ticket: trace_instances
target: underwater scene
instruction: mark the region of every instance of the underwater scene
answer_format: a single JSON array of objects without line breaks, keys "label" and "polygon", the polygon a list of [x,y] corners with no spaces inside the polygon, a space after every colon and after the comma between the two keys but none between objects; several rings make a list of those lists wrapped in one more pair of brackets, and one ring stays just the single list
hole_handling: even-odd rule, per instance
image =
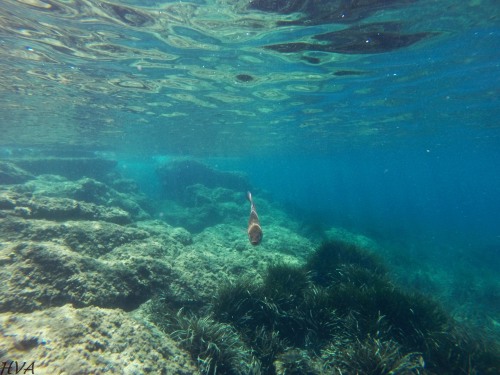
[{"label": "underwater scene", "polygon": [[329,375],[500,375],[500,5],[496,0],[1,0],[0,5],[0,374]]}]

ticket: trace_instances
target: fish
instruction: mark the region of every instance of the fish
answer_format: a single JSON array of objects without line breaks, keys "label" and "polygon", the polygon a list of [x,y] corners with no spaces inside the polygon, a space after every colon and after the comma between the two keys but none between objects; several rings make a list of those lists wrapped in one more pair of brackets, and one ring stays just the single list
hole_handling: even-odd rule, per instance
[{"label": "fish", "polygon": [[251,208],[250,215],[248,223],[248,230],[247,230],[250,243],[255,246],[260,244],[263,238],[263,234],[258,217],[255,206],[253,202],[251,193],[249,190],[247,193],[247,198],[251,204]]}]

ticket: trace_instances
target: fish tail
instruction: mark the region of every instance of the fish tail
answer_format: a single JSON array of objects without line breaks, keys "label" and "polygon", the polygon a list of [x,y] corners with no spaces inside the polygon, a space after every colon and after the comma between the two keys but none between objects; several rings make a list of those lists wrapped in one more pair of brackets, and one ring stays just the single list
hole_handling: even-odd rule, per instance
[{"label": "fish tail", "polygon": [[247,198],[249,201],[249,202],[253,204],[251,192],[249,191],[247,191]]}]

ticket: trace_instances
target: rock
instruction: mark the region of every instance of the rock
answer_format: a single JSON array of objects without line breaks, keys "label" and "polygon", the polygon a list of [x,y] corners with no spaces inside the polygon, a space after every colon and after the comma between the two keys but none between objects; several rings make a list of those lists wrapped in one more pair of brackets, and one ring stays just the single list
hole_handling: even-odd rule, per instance
[{"label": "rock", "polygon": [[108,179],[109,183],[108,185],[112,188],[118,191],[123,193],[134,194],[140,194],[140,189],[138,185],[134,180],[122,178],[120,175],[116,174],[117,175],[109,178]]},{"label": "rock", "polygon": [[171,234],[172,238],[173,238],[183,245],[189,245],[193,243],[193,240],[191,235],[190,232],[183,228],[177,227],[172,230]]},{"label": "rock", "polygon": [[20,195],[7,190],[3,191],[0,191],[0,210],[11,210],[15,209],[16,205],[16,198]]},{"label": "rock", "polygon": [[324,235],[326,240],[339,240],[344,242],[351,243],[357,247],[373,251],[374,252],[378,252],[382,251],[381,247],[377,242],[372,239],[365,236],[359,233],[354,233],[342,228],[332,227],[325,231]]},{"label": "rock", "polygon": [[61,198],[38,197],[30,200],[26,205],[31,211],[33,218],[54,220],[58,221],[63,220],[101,220],[121,224],[126,224],[132,221],[128,212],[116,207],[109,207],[101,206],[90,203],[81,202],[71,199]]},{"label": "rock", "polygon": [[165,201],[158,207],[159,211],[159,217],[174,226],[186,228],[190,232],[196,233],[200,232],[208,226],[222,222],[223,218],[213,204],[209,204],[195,208],[191,208],[179,205],[169,201]]},{"label": "rock", "polygon": [[162,218],[173,225],[183,227],[194,233],[198,233],[210,226],[225,223],[232,223],[236,220],[240,220],[247,217],[249,208],[246,202],[243,192],[238,192],[220,187],[210,188],[200,184],[194,184],[186,188],[184,200],[181,204],[175,201],[163,201],[159,208],[160,214]]},{"label": "rock", "polygon": [[34,197],[29,194],[21,194],[10,191],[4,191],[0,193],[0,209],[11,210],[12,214],[26,218],[41,219],[46,219],[55,221],[72,220],[99,220],[111,222],[119,224],[126,224],[132,221],[131,215],[122,209],[117,207],[107,207],[78,201],[73,199],[65,198],[58,198],[42,196]]},{"label": "rock", "polygon": [[10,162],[0,161],[0,185],[15,184],[20,184],[34,178],[34,176],[16,165]]},{"label": "rock", "polygon": [[75,185],[74,184],[73,190],[70,194],[73,196],[73,199],[100,204],[110,199],[112,193],[110,188],[105,184],[94,179],[86,177],[88,178],[79,179]]},{"label": "rock", "polygon": [[26,220],[10,217],[0,221],[0,235],[5,239],[11,241],[21,241],[25,240],[36,241],[56,241],[59,243],[63,243],[76,252],[94,257],[99,257],[110,252],[117,247],[127,243],[132,243],[135,241],[141,241],[150,236],[148,232],[134,228],[121,226],[116,224],[102,221],[67,221],[60,223],[44,220]]},{"label": "rock", "polygon": [[189,200],[190,195],[186,188],[196,184],[200,184],[210,188],[221,187],[236,191],[245,192],[250,189],[250,185],[246,177],[239,173],[217,171],[204,164],[194,160],[175,160],[157,167],[157,172],[164,190],[165,197],[185,205]]},{"label": "rock", "polygon": [[[273,250],[272,245],[266,246],[262,244],[257,248],[251,245],[247,238],[245,230],[233,225],[221,224],[206,229],[193,237],[193,243],[182,250],[175,258],[173,271],[177,276],[172,278],[167,294],[171,300],[180,307],[196,305],[196,300],[198,305],[209,302],[213,297],[213,291],[218,289],[222,282],[235,281],[238,277],[260,280],[269,264],[280,263],[299,265],[304,259],[297,256],[294,252],[304,252],[302,246],[311,245],[304,238],[294,248],[292,244],[300,238],[291,238],[285,244],[283,253],[279,253]],[[286,230],[281,234],[287,234]],[[275,235],[270,235],[273,239]]]},{"label": "rock", "polygon": [[12,360],[27,361],[26,368],[34,361],[34,374],[146,374],[192,375],[198,373],[188,354],[179,348],[173,340],[146,322],[134,319],[119,309],[105,309],[94,307],[77,309],[68,305],[25,314],[0,313],[0,330],[2,337],[0,341],[0,353],[4,353],[2,360],[8,358]]},{"label": "rock", "polygon": [[[0,237],[5,241],[0,246],[0,279],[5,281],[0,286],[0,311],[27,311],[70,303],[79,306],[119,307],[126,310],[135,308],[156,293],[161,292],[174,304],[185,295],[173,280],[181,278],[172,268],[176,258],[192,240],[190,233],[181,228],[173,228],[159,221],[141,222],[135,227],[125,226],[103,221],[90,221],[84,220],[59,222],[54,220],[36,219],[32,216],[25,218],[10,214],[0,220]],[[18,196],[11,196],[9,200],[17,204]]]},{"label": "rock", "polygon": [[25,184],[19,191],[29,192],[36,196],[42,196],[63,198],[67,198],[103,206],[114,206],[122,209],[126,211],[136,220],[142,220],[150,218],[149,214],[143,207],[147,207],[148,203],[146,197],[138,192],[132,193],[122,193],[115,190],[102,182],[89,178],[84,178],[74,181],[69,181],[61,176],[47,175],[42,175]]},{"label": "rock", "polygon": [[122,259],[98,259],[75,252],[65,245],[54,242],[26,242],[16,243],[2,243],[0,247],[0,257],[2,265],[0,269],[0,279],[4,281],[0,286],[0,311],[13,311],[24,312],[71,303],[77,306],[119,307],[125,310],[130,310],[136,308],[145,301],[161,286],[169,284],[171,269],[166,263],[147,257],[129,255]]}]

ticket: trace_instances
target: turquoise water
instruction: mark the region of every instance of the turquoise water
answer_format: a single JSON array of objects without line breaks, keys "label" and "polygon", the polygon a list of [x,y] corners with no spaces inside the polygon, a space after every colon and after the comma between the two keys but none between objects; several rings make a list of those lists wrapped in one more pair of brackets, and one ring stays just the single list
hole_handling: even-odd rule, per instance
[{"label": "turquoise water", "polygon": [[302,234],[317,238],[327,228],[338,227],[362,234],[393,250],[403,270],[405,257],[442,270],[472,268],[477,284],[490,289],[491,297],[483,304],[488,316],[498,318],[499,278],[494,276],[500,264],[500,7],[497,0],[453,1],[279,1],[215,0],[183,1],[107,1],[3,0],[0,10],[0,156],[4,159],[18,157],[99,155],[117,160],[120,173],[130,178],[153,200],[161,199],[162,188],[154,171],[160,161],[178,157],[194,158],[220,170],[245,172],[254,190],[281,206],[304,226]]}]

